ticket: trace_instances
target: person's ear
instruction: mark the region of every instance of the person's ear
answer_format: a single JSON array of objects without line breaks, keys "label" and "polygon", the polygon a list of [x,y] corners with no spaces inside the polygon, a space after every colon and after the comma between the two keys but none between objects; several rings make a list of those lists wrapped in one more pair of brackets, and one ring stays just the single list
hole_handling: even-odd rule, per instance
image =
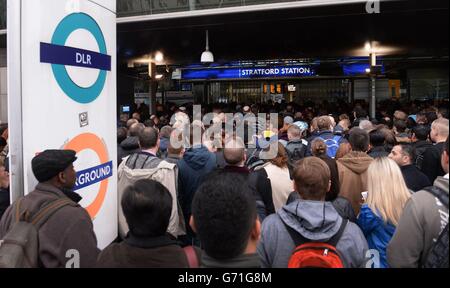
[{"label": "person's ear", "polygon": [[66,183],[66,178],[64,172],[59,172],[57,176],[59,181],[59,182],[64,183]]},{"label": "person's ear", "polygon": [[251,232],[251,240],[258,241],[259,241],[261,233],[261,222],[260,222],[258,217],[257,216]]},{"label": "person's ear", "polygon": [[328,194],[331,190],[331,183],[332,185],[331,180],[329,180],[327,191]]},{"label": "person's ear", "polygon": [[197,230],[193,216],[191,215],[189,223],[190,226],[193,231],[193,232],[197,233]]},{"label": "person's ear", "polygon": [[296,188],[298,188],[296,183],[297,182],[293,181],[293,187],[294,191],[298,192],[298,189]]}]

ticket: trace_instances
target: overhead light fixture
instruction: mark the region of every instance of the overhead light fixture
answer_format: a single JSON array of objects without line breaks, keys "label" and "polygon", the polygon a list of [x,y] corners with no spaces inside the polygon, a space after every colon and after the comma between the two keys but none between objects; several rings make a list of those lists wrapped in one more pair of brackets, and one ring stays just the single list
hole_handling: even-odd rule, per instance
[{"label": "overhead light fixture", "polygon": [[155,55],[155,61],[159,63],[164,61],[164,57],[163,53],[158,51]]},{"label": "overhead light fixture", "polygon": [[372,46],[370,42],[366,42],[365,46],[365,50],[368,52],[371,52],[372,50]]},{"label": "overhead light fixture", "polygon": [[163,75],[161,74],[159,74],[154,77],[156,78],[154,79],[159,80],[163,78]]},{"label": "overhead light fixture", "polygon": [[202,53],[201,58],[201,63],[212,63],[214,62],[214,58],[213,53],[212,54],[209,50],[209,32],[207,29],[206,34],[206,51]]}]

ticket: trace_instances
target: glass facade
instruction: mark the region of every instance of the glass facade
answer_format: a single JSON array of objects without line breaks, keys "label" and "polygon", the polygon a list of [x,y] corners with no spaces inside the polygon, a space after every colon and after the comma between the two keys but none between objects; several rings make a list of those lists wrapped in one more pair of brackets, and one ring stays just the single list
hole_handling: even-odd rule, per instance
[{"label": "glass facade", "polygon": [[118,0],[117,5],[118,17],[125,17],[143,15],[149,15],[167,13],[191,11],[209,9],[217,9],[231,7],[249,6],[252,5],[288,2],[309,1],[307,0],[290,1],[288,0]]},{"label": "glass facade", "polygon": [[8,0],[0,0],[0,30],[5,29],[6,29],[6,1]]},{"label": "glass facade", "polygon": [[[216,9],[232,7],[239,7],[263,4],[268,4],[288,2],[292,2],[311,1],[309,0],[117,0],[117,13],[118,17],[125,17],[145,15],[151,15],[178,12],[184,12],[209,9]],[[0,30],[6,29],[6,0],[0,0]]]}]

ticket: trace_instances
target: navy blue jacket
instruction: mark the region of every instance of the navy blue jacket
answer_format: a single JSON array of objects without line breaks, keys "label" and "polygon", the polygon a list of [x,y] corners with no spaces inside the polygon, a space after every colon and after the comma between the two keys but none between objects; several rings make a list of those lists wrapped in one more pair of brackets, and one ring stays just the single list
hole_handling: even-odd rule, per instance
[{"label": "navy blue jacket", "polygon": [[191,205],[195,192],[203,181],[204,177],[214,170],[216,167],[216,155],[208,151],[206,147],[202,146],[197,146],[186,151],[182,159],[178,162],[179,174],[178,181],[180,206],[181,204],[185,219],[189,219],[191,212]]}]

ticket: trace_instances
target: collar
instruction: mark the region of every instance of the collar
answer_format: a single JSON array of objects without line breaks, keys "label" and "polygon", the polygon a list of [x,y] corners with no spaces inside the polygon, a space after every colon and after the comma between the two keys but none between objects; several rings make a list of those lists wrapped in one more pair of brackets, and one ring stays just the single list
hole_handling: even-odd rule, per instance
[{"label": "collar", "polygon": [[75,203],[79,203],[83,198],[78,194],[72,190],[70,189],[63,188],[63,189],[58,188],[52,185],[43,183],[39,183],[36,187],[36,191],[37,190],[50,193],[55,195],[59,198],[64,197],[64,196],[75,202]]},{"label": "collar", "polygon": [[149,150],[143,150],[139,153],[144,154],[156,157],[156,154]]},{"label": "collar", "polygon": [[180,160],[183,158],[179,156],[180,155],[174,154],[168,154],[167,157],[169,159],[173,159]]},{"label": "collar", "polygon": [[57,196],[60,198],[65,196],[71,200],[76,203],[80,203],[80,202],[83,198],[78,194],[73,191],[73,190],[65,188],[59,189],[59,188],[52,185],[43,183],[39,183],[36,187],[36,190],[53,194]]},{"label": "collar", "polygon": [[177,242],[171,239],[169,235],[160,236],[156,237],[140,237],[134,236],[130,231],[124,241],[124,242],[130,246],[144,249],[148,249],[166,246],[173,245],[177,244]]},{"label": "collar", "polygon": [[226,166],[225,166],[224,170],[228,172],[232,172],[239,173],[248,174],[250,173],[249,169],[245,166],[239,167],[241,166],[236,166],[228,165]]},{"label": "collar", "polygon": [[449,173],[448,173],[444,176],[443,177],[444,179],[449,180]]},{"label": "collar", "polygon": [[241,255],[231,259],[222,260],[218,260],[214,258],[209,256],[205,253],[202,253],[201,263],[203,267],[210,268],[261,268],[260,260],[257,254],[249,254]]}]

